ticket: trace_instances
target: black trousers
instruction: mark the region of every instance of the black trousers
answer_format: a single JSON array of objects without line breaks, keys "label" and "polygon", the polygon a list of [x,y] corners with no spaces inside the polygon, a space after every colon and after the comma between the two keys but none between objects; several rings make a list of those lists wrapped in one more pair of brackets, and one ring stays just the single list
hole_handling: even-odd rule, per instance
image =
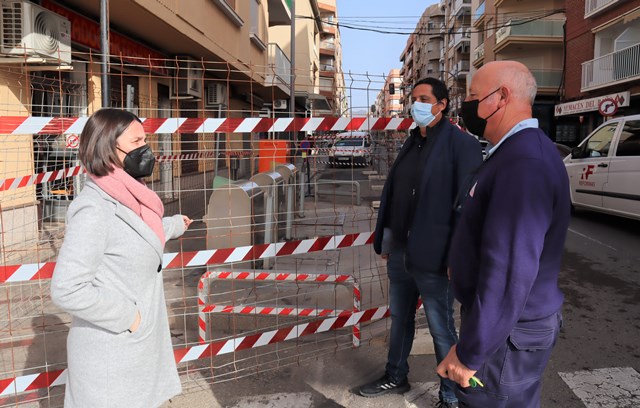
[{"label": "black trousers", "polygon": [[[488,358],[475,375],[483,382],[484,387],[464,388],[457,386],[456,393],[460,408],[540,408],[542,376],[550,357],[562,324],[562,313],[558,312],[548,317],[536,321],[518,322],[511,332],[505,343],[492,355]],[[464,313],[463,313],[461,333],[463,336],[464,326]]]}]

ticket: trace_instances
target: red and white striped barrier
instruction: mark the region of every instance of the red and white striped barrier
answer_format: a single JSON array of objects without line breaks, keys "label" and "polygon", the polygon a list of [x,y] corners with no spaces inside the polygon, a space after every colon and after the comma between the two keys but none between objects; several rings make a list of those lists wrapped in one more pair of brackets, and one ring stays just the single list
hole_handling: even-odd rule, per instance
[{"label": "red and white striped barrier", "polygon": [[[274,132],[319,131],[332,131],[405,130],[414,127],[413,119],[407,118],[347,117],[332,117],[292,118],[287,118],[141,118],[145,132],[149,134],[163,133],[231,133]],[[72,118],[12,116],[0,116],[0,134],[80,134],[88,118],[84,117]]]},{"label": "red and white striped barrier", "polygon": [[[177,363],[182,363],[258,347],[279,342],[353,326],[365,322],[379,320],[389,316],[388,307],[379,307],[353,313],[347,312],[340,316],[287,327],[253,335],[245,336],[174,350],[174,355]],[[0,396],[7,396],[28,391],[66,384],[67,375],[65,369],[0,380]]]},{"label": "red and white striped barrier", "polygon": [[[352,285],[353,289],[353,312],[360,311],[361,295],[359,285],[351,275],[310,274],[287,273],[209,271],[202,275],[198,283],[198,301],[199,319],[198,323],[200,344],[208,342],[207,313],[226,313],[268,315],[272,314],[292,316],[317,317],[341,316],[346,312],[342,310],[307,308],[290,308],[243,306],[222,306],[210,305],[208,301],[209,291],[209,281],[216,280],[274,281],[281,282]],[[361,338],[359,323],[353,326],[353,347],[359,347]]]},{"label": "red and white striped barrier", "polygon": [[[164,253],[163,258],[163,269],[234,263],[283,256],[294,255],[360,246],[371,244],[373,240],[373,232],[367,232],[342,235],[318,237],[304,240],[219,249],[171,253]],[[0,265],[0,283],[11,283],[47,279],[51,278],[55,266],[55,262],[12,265]]]},{"label": "red and white striped barrier", "polygon": [[382,319],[389,316],[388,307],[379,307],[352,313],[346,313],[341,316],[319,320],[248,336],[239,337],[232,339],[214,342],[174,351],[177,363],[181,363],[208,357],[230,353],[246,349],[253,348],[310,335],[353,326],[364,322]]},{"label": "red and white striped barrier", "polygon": [[254,306],[242,305],[238,306],[224,305],[206,305],[201,312],[206,313],[237,314],[262,315],[294,316],[311,317],[332,317],[344,315],[346,313],[351,313],[352,311],[333,309],[300,308],[284,307]]}]

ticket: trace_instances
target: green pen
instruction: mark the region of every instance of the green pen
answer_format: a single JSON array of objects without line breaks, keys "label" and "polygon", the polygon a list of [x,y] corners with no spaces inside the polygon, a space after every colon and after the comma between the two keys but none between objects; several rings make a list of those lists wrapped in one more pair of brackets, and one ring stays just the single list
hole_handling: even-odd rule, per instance
[{"label": "green pen", "polygon": [[484,387],[484,385],[477,377],[473,376],[472,376],[469,381],[470,384],[472,388],[474,388],[478,386],[483,387]]}]

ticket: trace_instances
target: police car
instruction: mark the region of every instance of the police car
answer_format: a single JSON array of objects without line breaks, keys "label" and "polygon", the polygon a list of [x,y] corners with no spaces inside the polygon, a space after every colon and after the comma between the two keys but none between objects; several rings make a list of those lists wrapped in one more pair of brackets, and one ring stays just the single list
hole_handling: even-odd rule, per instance
[{"label": "police car", "polygon": [[604,123],[589,135],[579,146],[572,149],[571,154],[563,159],[570,179],[571,195],[571,200],[574,207],[607,213],[640,220],[640,114],[612,119]]}]

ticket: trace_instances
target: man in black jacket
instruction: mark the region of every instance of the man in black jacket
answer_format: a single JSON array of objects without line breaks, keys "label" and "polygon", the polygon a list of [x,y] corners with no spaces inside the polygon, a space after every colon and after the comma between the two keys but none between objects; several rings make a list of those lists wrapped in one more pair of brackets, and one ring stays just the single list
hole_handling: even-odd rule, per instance
[{"label": "man in black jacket", "polygon": [[[425,78],[415,83],[412,93],[413,104],[411,112],[417,127],[411,131],[390,171],[382,193],[374,240],[374,250],[386,260],[389,280],[389,301],[392,320],[388,358],[384,377],[360,387],[360,395],[374,397],[390,393],[403,393],[410,389],[407,377],[409,371],[408,360],[414,337],[416,305],[420,296],[424,304],[430,332],[434,342],[437,364],[441,361],[458,340],[453,317],[453,297],[447,275],[445,262],[456,216],[454,207],[460,191],[466,187],[470,175],[482,162],[481,146],[475,138],[454,126],[443,116],[448,112],[449,96],[445,84],[435,78]],[[458,407],[454,391],[454,384],[449,380],[441,378],[439,407]]]}]

